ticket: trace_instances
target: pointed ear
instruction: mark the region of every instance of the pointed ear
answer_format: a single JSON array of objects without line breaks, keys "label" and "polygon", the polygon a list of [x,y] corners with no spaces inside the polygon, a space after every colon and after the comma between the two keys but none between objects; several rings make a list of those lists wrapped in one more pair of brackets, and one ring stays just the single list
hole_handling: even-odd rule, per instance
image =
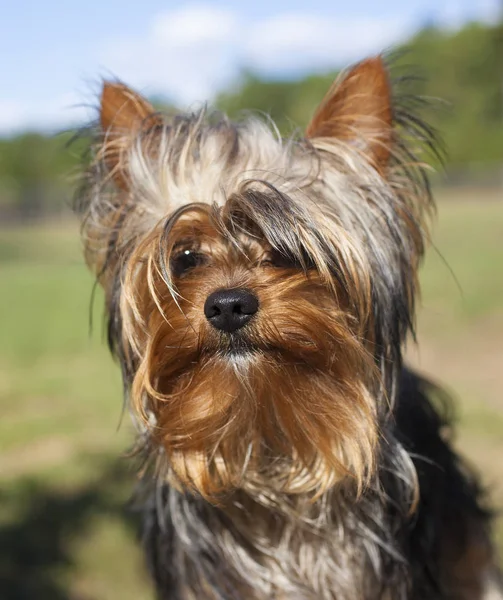
[{"label": "pointed ear", "polygon": [[150,103],[141,96],[123,84],[104,81],[100,104],[100,121],[103,138],[101,150],[101,156],[105,162],[114,180],[119,187],[126,188],[126,179],[124,175],[125,159],[125,153],[131,146],[135,137],[143,131],[147,131],[158,124],[162,124],[162,118]]},{"label": "pointed ear", "polygon": [[306,131],[306,138],[332,138],[347,141],[363,151],[374,166],[381,172],[386,168],[389,159],[392,140],[392,121],[391,88],[385,64],[381,56],[362,61],[352,69],[340,80],[336,81],[316,111]]}]

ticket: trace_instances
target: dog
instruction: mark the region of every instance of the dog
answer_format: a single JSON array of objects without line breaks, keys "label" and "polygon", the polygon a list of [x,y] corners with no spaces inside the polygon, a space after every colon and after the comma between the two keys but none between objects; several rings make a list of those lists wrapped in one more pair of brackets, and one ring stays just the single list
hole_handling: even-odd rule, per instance
[{"label": "dog", "polygon": [[402,353],[407,337],[413,335],[418,276],[434,205],[424,160],[435,147],[435,133],[417,116],[422,104],[392,83],[388,62],[378,55],[356,65],[337,78],[311,119],[304,135],[283,140],[271,124],[252,116],[236,123],[209,109],[167,117],[122,82],[104,81],[90,164],[86,169],[76,208],[81,217],[86,260],[105,293],[109,346],[121,366],[126,398],[137,426],[143,478],[139,493],[143,514],[143,541],[159,599],[168,600],[485,600],[503,597],[491,537],[491,513],[478,480],[452,448],[446,398],[440,389],[403,366]]}]

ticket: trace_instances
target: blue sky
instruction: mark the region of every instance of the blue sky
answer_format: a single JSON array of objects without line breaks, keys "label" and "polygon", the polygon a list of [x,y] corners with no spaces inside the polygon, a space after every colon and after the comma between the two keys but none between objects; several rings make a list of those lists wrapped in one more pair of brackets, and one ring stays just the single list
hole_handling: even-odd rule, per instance
[{"label": "blue sky", "polygon": [[92,112],[86,106],[94,102],[101,78],[112,74],[148,94],[162,94],[183,105],[208,100],[221,88],[235,80],[241,67],[247,66],[265,75],[294,76],[308,71],[334,68],[387,48],[403,40],[428,19],[435,19],[446,27],[454,28],[471,19],[494,21],[497,17],[500,0],[279,0],[170,2],[157,0],[85,0],[81,2],[54,0],[12,0],[2,10],[0,25],[0,136],[30,127],[49,129],[81,121],[89,117]]}]

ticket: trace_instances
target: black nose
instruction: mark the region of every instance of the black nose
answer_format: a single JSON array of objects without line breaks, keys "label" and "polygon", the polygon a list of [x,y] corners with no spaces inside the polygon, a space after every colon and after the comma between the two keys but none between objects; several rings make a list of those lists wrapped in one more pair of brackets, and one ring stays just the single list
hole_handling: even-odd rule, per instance
[{"label": "black nose", "polygon": [[258,310],[259,306],[259,302],[256,296],[246,289],[225,289],[214,292],[208,296],[204,306],[204,312],[206,317],[214,328],[231,333],[247,324]]}]

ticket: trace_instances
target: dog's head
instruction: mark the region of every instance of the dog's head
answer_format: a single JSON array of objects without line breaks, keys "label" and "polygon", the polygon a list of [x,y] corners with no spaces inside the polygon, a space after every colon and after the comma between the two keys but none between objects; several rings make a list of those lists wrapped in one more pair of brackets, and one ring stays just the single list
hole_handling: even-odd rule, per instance
[{"label": "dog's head", "polygon": [[[393,102],[387,71],[381,58],[363,61],[336,82],[316,112],[303,139],[280,140],[263,122],[252,119],[236,124],[214,114],[199,113],[168,118],[154,111],[147,101],[121,84],[105,83],[102,93],[96,159],[88,174],[90,184],[83,203],[86,255],[106,293],[111,345],[120,359],[133,411],[147,425],[150,442],[164,450],[169,480],[212,499],[232,489],[319,494],[342,480],[353,481],[359,490],[373,473],[379,428],[393,399],[393,386],[401,358],[400,347],[412,323],[418,261],[423,253],[423,221],[430,199],[422,170],[403,138],[407,120]],[[425,133],[415,118],[408,133]]]}]

